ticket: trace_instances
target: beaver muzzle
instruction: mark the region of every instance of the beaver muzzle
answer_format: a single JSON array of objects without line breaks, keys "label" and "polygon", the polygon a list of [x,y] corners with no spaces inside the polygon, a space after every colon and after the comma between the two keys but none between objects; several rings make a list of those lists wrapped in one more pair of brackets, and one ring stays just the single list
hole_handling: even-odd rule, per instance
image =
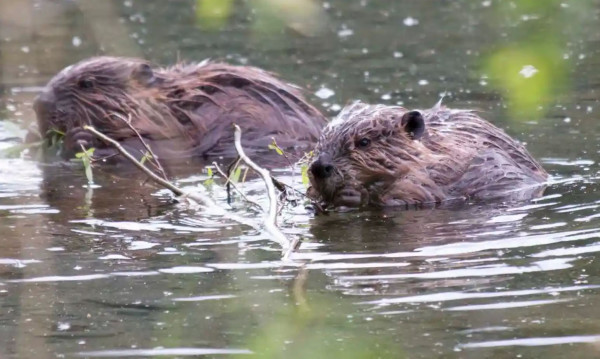
[{"label": "beaver muzzle", "polygon": [[37,96],[34,100],[33,106],[37,116],[40,118],[46,119],[49,118],[54,110],[55,104],[55,97],[52,91],[44,91]]},{"label": "beaver muzzle", "polygon": [[326,203],[331,204],[335,207],[356,207],[360,206],[365,198],[359,189],[355,188],[345,181],[345,177],[341,171],[335,166],[330,155],[326,153],[321,153],[316,160],[312,162],[309,168],[309,175],[312,187],[309,193],[320,198]]}]

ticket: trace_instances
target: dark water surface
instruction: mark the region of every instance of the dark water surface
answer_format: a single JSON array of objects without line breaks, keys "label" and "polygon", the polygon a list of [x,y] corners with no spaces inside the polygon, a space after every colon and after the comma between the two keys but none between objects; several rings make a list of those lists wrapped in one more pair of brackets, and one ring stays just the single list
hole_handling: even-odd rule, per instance
[{"label": "dark water surface", "polygon": [[[525,142],[554,178],[544,197],[522,204],[469,205],[455,210],[348,212],[316,218],[301,206],[284,210],[280,223],[285,233],[305,240],[290,261],[282,262],[279,246],[254,230],[172,201],[168,192],[144,183],[143,178],[95,169],[96,188],[88,189],[81,166],[40,162],[28,155],[12,156],[6,150],[0,158],[0,358],[245,356],[252,352],[263,358],[378,358],[597,358],[600,352],[600,275],[600,215],[598,89],[600,85],[598,20],[600,1],[556,3],[555,15],[547,17],[527,9],[518,16],[502,9],[520,1],[343,1],[237,1],[225,21],[208,29],[200,9],[230,2],[193,1],[50,1],[0,0],[0,149],[17,145],[34,118],[30,101],[50,77],[66,65],[94,54],[137,55],[165,64],[208,57],[263,67],[309,89],[308,97],[331,116],[352,99],[422,108],[432,106],[444,92],[448,106],[482,109],[484,116]],[[551,26],[570,71],[555,100],[541,108],[541,118],[517,118],[508,115],[503,94],[493,87],[494,79],[480,70],[485,56],[512,41],[522,41],[523,24]],[[264,203],[263,183],[252,179],[243,186],[254,200]],[[202,186],[206,172],[178,176],[182,186]],[[253,220],[260,216],[238,203],[234,212]],[[276,170],[278,176],[302,189],[298,176]],[[215,184],[212,195],[225,206],[225,191]]]}]

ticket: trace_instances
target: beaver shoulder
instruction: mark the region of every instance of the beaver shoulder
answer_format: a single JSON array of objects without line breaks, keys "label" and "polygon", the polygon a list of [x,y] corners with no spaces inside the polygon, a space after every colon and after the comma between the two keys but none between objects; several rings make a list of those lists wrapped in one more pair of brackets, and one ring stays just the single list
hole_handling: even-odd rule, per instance
[{"label": "beaver shoulder", "polygon": [[298,88],[282,81],[272,74],[257,68],[212,62],[181,64],[165,68],[157,67],[142,59],[111,57],[95,57],[65,68],[49,82],[34,104],[41,134],[48,137],[53,132],[65,133],[63,157],[70,157],[81,150],[81,145],[97,148],[96,154],[105,154],[114,151],[82,130],[83,125],[92,125],[107,135],[133,147],[140,147],[136,133],[122,119],[130,119],[130,123],[150,145],[165,157],[205,157],[234,155],[232,124],[238,124],[244,132],[244,144],[249,152],[266,150],[273,136],[281,147],[307,147],[315,144],[325,121],[324,116],[304,99]]},{"label": "beaver shoulder", "polygon": [[311,183],[309,194],[323,201],[326,205],[355,207],[367,205],[384,206],[435,203],[458,198],[488,199],[509,196],[517,190],[538,188],[519,192],[521,198],[533,195],[548,175],[523,146],[495,126],[479,117],[474,111],[454,110],[439,106],[423,111],[410,111],[401,107],[356,103],[343,110],[337,118],[325,128],[315,150],[315,158],[310,167],[309,175]]}]

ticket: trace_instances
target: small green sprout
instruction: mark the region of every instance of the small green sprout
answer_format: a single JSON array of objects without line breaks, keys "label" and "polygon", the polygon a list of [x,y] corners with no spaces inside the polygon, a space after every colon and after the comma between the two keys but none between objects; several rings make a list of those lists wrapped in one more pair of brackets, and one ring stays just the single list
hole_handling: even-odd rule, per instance
[{"label": "small green sprout", "polygon": [[284,153],[282,149],[278,146],[274,139],[273,138],[273,142],[270,144],[268,146],[269,149],[274,150],[276,151],[278,155],[284,155]]},{"label": "small green sprout", "polygon": [[239,181],[241,176],[242,170],[240,166],[236,167],[233,173],[230,177],[230,181],[235,184],[237,184]]},{"label": "small green sprout", "polygon": [[83,149],[83,151],[75,154],[75,157],[80,160],[84,164],[85,174],[88,181],[88,184],[93,184],[92,161],[92,157],[95,150],[95,148],[91,148],[87,149]]},{"label": "small green sprout", "polygon": [[207,170],[207,174],[209,178],[203,181],[203,185],[208,189],[210,189],[214,183],[214,174],[212,168],[208,167]]}]

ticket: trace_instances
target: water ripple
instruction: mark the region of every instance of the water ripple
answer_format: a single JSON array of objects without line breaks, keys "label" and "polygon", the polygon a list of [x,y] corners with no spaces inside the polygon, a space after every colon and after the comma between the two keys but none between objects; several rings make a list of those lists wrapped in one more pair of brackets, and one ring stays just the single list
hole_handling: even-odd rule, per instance
[{"label": "water ripple", "polygon": [[407,278],[432,279],[440,279],[466,277],[480,277],[495,276],[509,274],[518,274],[543,271],[548,271],[572,268],[571,262],[577,258],[558,258],[547,260],[534,262],[529,266],[510,266],[506,264],[501,264],[452,270],[421,273],[407,273],[383,275],[367,275],[345,276],[338,278],[343,281],[370,280],[383,280]]},{"label": "water ripple", "polygon": [[391,304],[412,303],[420,303],[443,302],[468,299],[475,299],[492,298],[507,297],[526,296],[542,294],[553,294],[557,293],[600,289],[600,285],[579,285],[581,286],[559,287],[549,287],[541,289],[531,289],[511,291],[485,292],[444,292],[414,296],[410,296],[395,298],[386,298],[377,300],[361,302],[360,304],[377,305],[383,306]]},{"label": "water ripple", "polygon": [[150,357],[157,356],[195,356],[218,355],[242,355],[253,354],[252,351],[244,349],[225,349],[203,348],[155,348],[151,349],[133,349],[111,350],[80,352],[74,354],[79,357],[137,357],[146,356]]},{"label": "water ripple", "polygon": [[496,347],[519,346],[541,346],[558,345],[584,343],[595,343],[600,342],[600,335],[584,335],[582,336],[545,337],[523,338],[491,341],[460,344],[457,349],[490,348]]},{"label": "water ripple", "polygon": [[459,306],[444,308],[444,310],[449,311],[466,311],[487,310],[517,308],[536,306],[566,302],[574,299],[556,299],[554,300],[536,300],[528,301],[506,302],[493,303],[485,304],[471,305]]}]

